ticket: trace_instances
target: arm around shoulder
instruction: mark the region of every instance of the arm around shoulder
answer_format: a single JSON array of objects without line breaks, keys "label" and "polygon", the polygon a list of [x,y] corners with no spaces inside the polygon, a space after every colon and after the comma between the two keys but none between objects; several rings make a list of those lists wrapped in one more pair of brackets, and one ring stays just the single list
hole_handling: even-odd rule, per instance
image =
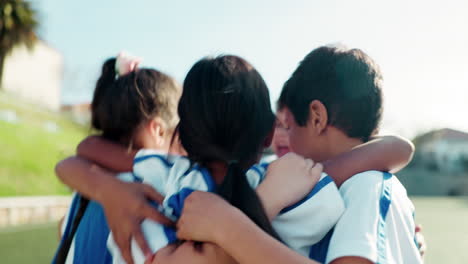
[{"label": "arm around shoulder", "polygon": [[99,136],[89,136],[81,142],[77,147],[77,155],[84,158],[92,161],[99,165],[114,171],[119,172],[124,172],[131,171],[133,166],[133,161],[136,154],[136,150],[130,150],[119,144],[110,141],[103,138]]}]

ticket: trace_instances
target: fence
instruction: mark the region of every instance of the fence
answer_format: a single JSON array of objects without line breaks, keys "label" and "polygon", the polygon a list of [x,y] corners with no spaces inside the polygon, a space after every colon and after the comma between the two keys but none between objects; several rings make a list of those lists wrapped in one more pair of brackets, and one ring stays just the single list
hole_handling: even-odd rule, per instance
[{"label": "fence", "polygon": [[0,228],[5,227],[27,224],[33,224],[57,221],[65,215],[71,201],[71,196],[36,196],[34,197],[22,197],[0,198]]}]

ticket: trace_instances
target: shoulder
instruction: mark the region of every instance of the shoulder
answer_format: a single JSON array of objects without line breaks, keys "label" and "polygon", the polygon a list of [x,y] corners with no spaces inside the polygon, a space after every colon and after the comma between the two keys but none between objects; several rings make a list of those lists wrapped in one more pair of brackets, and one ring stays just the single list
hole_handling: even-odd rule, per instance
[{"label": "shoulder", "polygon": [[385,174],[389,174],[388,173],[380,171],[376,171],[372,170],[373,171],[367,171],[360,173],[356,174],[349,179],[343,183],[342,187],[347,188],[351,186],[360,185],[370,186],[372,185],[381,183],[382,180]]},{"label": "shoulder", "polygon": [[340,193],[342,194],[344,198],[349,195],[359,195],[365,193],[380,192],[384,180],[391,178],[392,174],[386,172],[376,171],[367,171],[355,175],[342,184],[342,185],[339,189]]},{"label": "shoulder", "polygon": [[134,161],[134,165],[138,164],[143,163],[149,160],[152,161],[156,161],[160,162],[169,167],[173,166],[175,162],[179,159],[185,159],[187,158],[181,156],[171,155],[165,152],[160,151],[151,149],[140,149],[135,156]]},{"label": "shoulder", "polygon": [[264,162],[262,163],[253,165],[246,173],[246,176],[247,180],[252,188],[257,188],[260,183],[264,180],[269,163]]}]

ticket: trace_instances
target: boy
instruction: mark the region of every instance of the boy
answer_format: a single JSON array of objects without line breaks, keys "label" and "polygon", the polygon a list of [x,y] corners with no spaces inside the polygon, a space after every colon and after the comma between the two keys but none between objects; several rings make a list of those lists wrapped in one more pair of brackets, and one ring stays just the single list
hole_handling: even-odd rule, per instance
[{"label": "boy", "polygon": [[[280,104],[286,107],[286,122],[292,151],[319,162],[328,160],[357,146],[364,143],[377,132],[382,113],[382,76],[377,66],[370,57],[360,50],[331,47],[320,47],[308,54],[285,84],[280,97]],[[423,263],[415,242],[414,207],[407,196],[406,191],[396,177],[388,173],[369,171],[354,176],[345,182],[339,189],[346,206],[345,212],[331,233],[310,251],[310,257],[318,261],[335,264],[346,263]]]}]

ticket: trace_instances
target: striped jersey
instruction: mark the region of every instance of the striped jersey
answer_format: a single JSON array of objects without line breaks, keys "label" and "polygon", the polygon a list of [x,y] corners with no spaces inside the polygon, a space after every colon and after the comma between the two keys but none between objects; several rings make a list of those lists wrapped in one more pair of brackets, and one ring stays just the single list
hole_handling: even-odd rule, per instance
[{"label": "striped jersey", "polygon": [[[344,204],[340,194],[332,179],[324,173],[320,180],[308,195],[295,204],[283,209],[273,221],[272,225],[285,243],[293,249],[303,255],[308,256],[313,245],[322,239],[334,226],[344,211]],[[207,169],[193,163],[185,157],[176,157],[170,158],[152,150],[140,150],[135,158],[133,172],[136,178],[142,182],[152,186],[165,197],[162,205],[154,205],[169,218],[175,220],[179,218],[183,208],[185,199],[195,190],[213,192],[216,188],[216,184]],[[169,244],[177,241],[175,229],[164,226],[147,218],[142,224],[142,228],[151,250],[155,252]],[[247,179],[252,188],[256,188],[263,180],[266,172],[267,164],[262,164],[251,167],[246,174]],[[119,250],[114,241],[111,233],[108,243],[108,247],[113,257],[113,263],[124,263]],[[132,240],[132,252],[135,263],[143,263],[145,259],[136,242]]]},{"label": "striped jersey", "polygon": [[339,258],[349,256],[357,256],[367,259],[373,263],[388,264],[410,263],[414,264],[423,263],[415,239],[414,207],[407,195],[406,190],[396,177],[389,173],[374,171],[369,171],[355,175],[345,182],[339,190],[345,202],[346,210],[336,225],[333,232],[329,233],[325,239],[318,244],[325,245],[324,252],[328,251],[326,258],[318,259],[329,263]]},{"label": "striped jersey", "polygon": [[[172,220],[176,220],[180,217],[184,204],[185,199],[195,190],[212,192],[216,191],[216,184],[207,169],[192,162],[185,157],[172,156],[152,150],[140,150],[137,154],[134,161],[133,173],[120,174],[119,178],[124,181],[141,182],[150,185],[165,197],[162,204],[153,204],[158,210]],[[332,179],[323,173],[321,179],[307,196],[295,204],[283,209],[277,217],[273,220],[272,225],[285,243],[291,248],[305,256],[309,256],[314,245],[325,237],[337,222],[344,211],[344,203],[338,190]],[[142,222],[141,227],[150,248],[154,252],[168,245],[177,241],[175,229],[165,226],[148,219]],[[96,254],[106,261],[101,263],[125,263],[111,233],[110,233],[107,240],[107,251],[100,247],[95,250],[105,251]],[[246,173],[247,180],[252,188],[256,188],[264,179],[268,163],[253,165]],[[131,249],[133,257],[135,263],[144,263],[145,257],[133,238],[131,245]],[[68,263],[90,263],[85,261],[76,261],[81,259],[80,254],[90,254],[89,251],[76,250],[80,247],[75,241],[73,253],[70,249],[69,258],[76,260]],[[107,225],[103,233],[109,232]],[[101,218],[106,219],[100,208],[102,214]],[[75,236],[79,237],[80,229]]]}]

